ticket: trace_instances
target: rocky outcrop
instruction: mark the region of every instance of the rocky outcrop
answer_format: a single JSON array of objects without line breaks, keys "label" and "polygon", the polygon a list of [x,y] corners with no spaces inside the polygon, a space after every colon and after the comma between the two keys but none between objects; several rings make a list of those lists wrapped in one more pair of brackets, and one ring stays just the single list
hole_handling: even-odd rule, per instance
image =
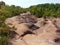
[{"label": "rocky outcrop", "polygon": [[[59,22],[60,19],[55,19],[57,18],[50,19],[38,18],[32,15],[31,13],[27,12],[28,13],[19,14],[21,15],[17,16],[6,19],[5,24],[6,24],[13,29],[13,32],[15,32],[15,36],[13,37],[11,41],[12,45],[57,45],[57,42],[59,42],[58,39],[60,39],[59,35],[58,31],[59,33],[58,28],[60,31],[60,20]],[[14,35],[12,32],[12,37]]]}]

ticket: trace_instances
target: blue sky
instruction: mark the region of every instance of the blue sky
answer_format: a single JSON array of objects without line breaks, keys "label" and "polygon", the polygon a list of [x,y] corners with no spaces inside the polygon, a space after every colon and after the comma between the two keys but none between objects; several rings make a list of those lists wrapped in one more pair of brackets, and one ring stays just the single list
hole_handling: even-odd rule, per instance
[{"label": "blue sky", "polygon": [[60,0],[0,0],[0,1],[4,1],[5,3],[9,5],[13,5],[20,6],[26,8],[32,5],[35,5],[45,3],[60,3]]}]

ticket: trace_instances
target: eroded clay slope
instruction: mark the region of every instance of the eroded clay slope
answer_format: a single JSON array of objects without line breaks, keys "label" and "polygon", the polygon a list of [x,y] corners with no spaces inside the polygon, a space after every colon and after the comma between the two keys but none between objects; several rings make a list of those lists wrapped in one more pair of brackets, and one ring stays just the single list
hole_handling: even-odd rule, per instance
[{"label": "eroded clay slope", "polygon": [[[23,13],[18,16],[12,17],[5,20],[5,23],[11,28],[13,29],[14,34],[12,33],[12,36],[14,36],[11,41],[12,45],[58,45],[58,43],[57,42],[59,42],[60,39],[59,34],[60,34],[59,30],[60,31],[60,19],[59,18],[53,18],[53,19],[44,19],[44,18],[38,18],[34,16],[32,14],[28,12],[27,13]],[[15,35],[14,35],[15,34]]]}]

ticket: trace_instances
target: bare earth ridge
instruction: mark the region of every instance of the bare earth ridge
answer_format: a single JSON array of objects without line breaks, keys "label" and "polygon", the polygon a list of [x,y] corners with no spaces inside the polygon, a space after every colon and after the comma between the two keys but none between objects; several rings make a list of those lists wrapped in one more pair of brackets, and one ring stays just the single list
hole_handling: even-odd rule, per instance
[{"label": "bare earth ridge", "polygon": [[[5,24],[6,24],[11,28],[14,30],[12,31],[16,33],[11,35],[15,37],[12,38],[10,42],[13,44],[11,45],[59,45],[60,41],[60,35],[59,37],[60,33],[59,30],[60,32],[60,18],[50,18],[52,19],[48,18],[44,19],[45,18],[38,18],[34,16],[29,12],[25,13],[23,13],[18,16],[16,16],[9,18],[5,20]],[[15,35],[16,36],[14,36],[14,35]]]}]

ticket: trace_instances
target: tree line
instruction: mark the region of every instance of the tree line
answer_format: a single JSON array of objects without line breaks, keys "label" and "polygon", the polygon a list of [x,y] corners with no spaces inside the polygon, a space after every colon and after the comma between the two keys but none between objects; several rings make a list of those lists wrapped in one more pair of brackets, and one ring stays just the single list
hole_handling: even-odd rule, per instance
[{"label": "tree line", "polygon": [[31,6],[28,8],[23,8],[19,6],[12,5],[10,6],[5,4],[5,2],[1,1],[0,4],[0,20],[3,20],[9,17],[15,16],[20,14],[21,13],[29,11],[34,15],[38,17],[60,17],[60,4],[56,3],[58,4],[52,4],[54,3],[49,4],[49,3],[44,4],[40,4]]},{"label": "tree line", "polygon": [[52,4],[54,3],[48,4],[49,3],[45,4],[40,4],[33,6],[29,7],[30,12],[37,16],[38,17],[60,17],[60,4]]}]

